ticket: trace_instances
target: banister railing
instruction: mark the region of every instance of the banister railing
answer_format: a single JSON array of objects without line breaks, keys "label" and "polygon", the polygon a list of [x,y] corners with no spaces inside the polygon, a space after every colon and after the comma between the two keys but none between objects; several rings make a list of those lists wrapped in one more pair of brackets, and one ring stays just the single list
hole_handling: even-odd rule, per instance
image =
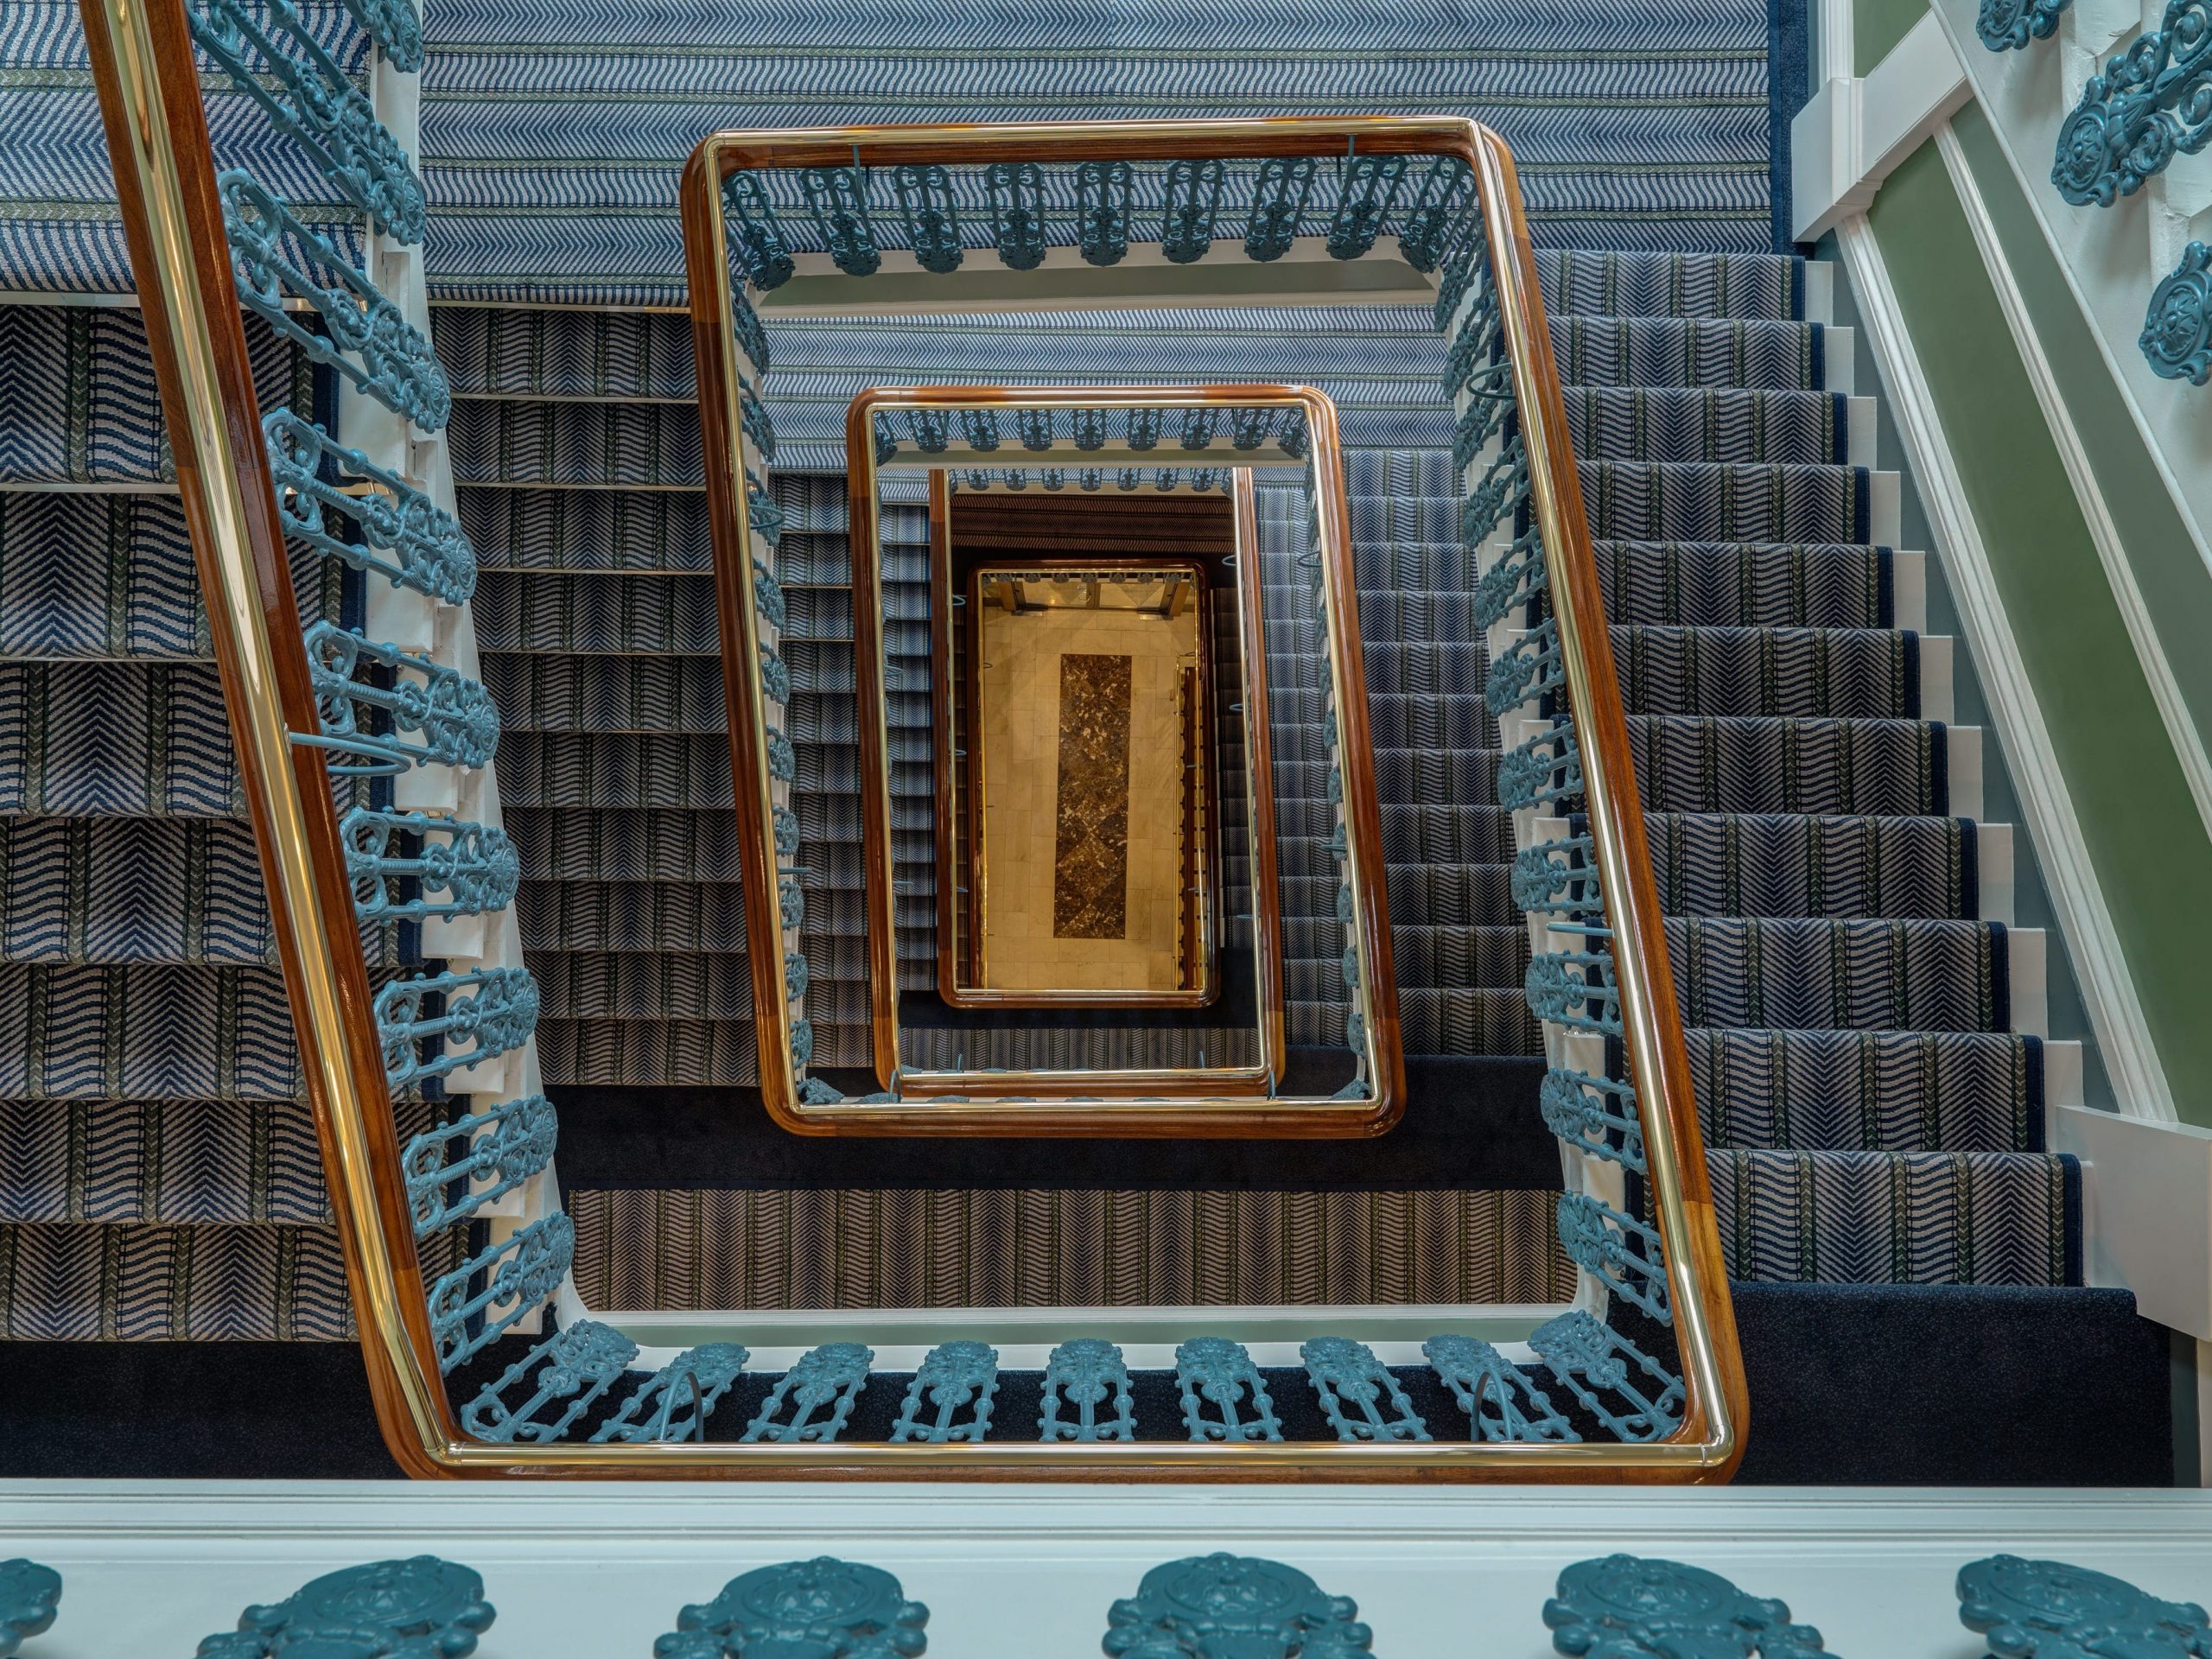
[{"label": "banister railing", "polygon": [[[379,1424],[400,1466],[416,1476],[877,1476],[1173,1479],[1725,1478],[1740,1455],[1745,1393],[1617,688],[1510,157],[1484,129],[1449,119],[1149,124],[711,137],[686,170],[684,208],[718,557],[750,575],[767,498],[761,332],[728,284],[721,185],[749,166],[827,168],[806,193],[840,270],[880,269],[863,168],[912,164],[917,264],[951,262],[950,194],[926,168],[951,161],[1004,164],[995,200],[1014,265],[1053,238],[1039,157],[1084,167],[1080,247],[1095,262],[1127,251],[1138,161],[1164,161],[1180,189],[1168,258],[1203,257],[1206,213],[1240,159],[1259,163],[1246,253],[1275,258],[1298,241],[1313,202],[1331,200],[1329,257],[1364,254],[1397,212],[1402,249],[1445,268],[1444,324],[1484,317],[1521,400],[1494,435],[1522,458],[1490,461],[1492,498],[1540,538],[1567,710],[1554,697],[1553,797],[1577,763],[1605,924],[1584,938],[1605,960],[1630,1071],[1649,1233],[1602,1202],[1602,1175],[1567,1210],[1593,1282],[1610,1278],[1675,1335],[1657,1357],[1579,1307],[1534,1332],[1530,1350],[1592,1429],[1586,1440],[1536,1390],[1537,1371],[1468,1338],[1431,1343],[1430,1361],[1468,1406],[1470,1441],[1432,1441],[1377,1357],[1357,1341],[1315,1337],[1301,1355],[1338,1443],[1249,1440],[1135,1440],[1121,1351],[1095,1338],[1060,1342],[1046,1366],[1040,1440],[836,1444],[872,1357],[855,1344],[817,1346],[778,1383],[740,1444],[696,1438],[748,1357],[741,1345],[710,1342],[656,1368],[626,1334],[573,1313],[567,1266],[574,1229],[549,1193],[554,1122],[526,1055],[534,992],[519,969],[493,963],[378,988],[357,945],[361,906],[378,918],[421,903],[424,928],[473,925],[510,886],[496,810],[417,834],[412,802],[371,794],[349,830],[332,783],[487,761],[493,733],[454,665],[413,657],[418,692],[396,702],[338,690],[329,676],[363,648],[331,642],[321,684],[291,597],[285,529],[315,543],[316,510],[365,513],[365,573],[447,601],[463,564],[442,520],[387,461],[356,473],[367,496],[300,488],[282,505],[247,365],[240,306],[289,331],[302,326],[269,284],[287,282],[329,329],[309,351],[421,434],[443,425],[450,396],[423,331],[357,269],[309,270],[335,250],[267,235],[283,204],[213,169],[184,0],[81,0],[118,191],[297,1038]],[[392,1110],[393,1082],[436,1076],[448,1063],[520,1080],[506,1098],[402,1147]],[[491,1246],[469,1260],[424,1261],[416,1243],[524,1190],[540,1194],[536,1210],[505,1209]],[[446,1392],[445,1371],[532,1327],[544,1333],[459,1412]],[[1184,1385],[1249,1390],[1257,1374],[1235,1342],[1177,1356]],[[756,695],[771,661],[722,582],[722,625]],[[771,743],[756,712],[732,736],[766,804]],[[779,938],[773,880],[748,886],[749,938]],[[940,1364],[982,1380],[996,1359],[980,1344],[940,1345]],[[780,260],[772,223],[756,218],[747,256],[772,274]],[[369,11],[405,50],[413,35],[383,0]],[[298,434],[283,427],[278,466],[308,467]],[[785,964],[760,950],[754,970],[781,997]],[[1414,156],[1434,162],[1410,197],[1399,196]],[[1583,1140],[1581,1152],[1623,1164],[1624,1147]],[[772,813],[753,826],[773,869]]]}]

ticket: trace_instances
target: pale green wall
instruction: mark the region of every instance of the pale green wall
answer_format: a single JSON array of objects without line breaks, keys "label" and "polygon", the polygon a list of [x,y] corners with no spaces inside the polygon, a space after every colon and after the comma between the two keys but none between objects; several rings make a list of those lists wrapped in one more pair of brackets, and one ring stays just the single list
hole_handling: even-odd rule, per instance
[{"label": "pale green wall", "polygon": [[[1927,0],[1854,0],[1853,17],[1856,75],[1865,76],[1897,45],[1928,10]],[[1823,68],[1823,75],[1841,73]]]},{"label": "pale green wall", "polygon": [[[2202,941],[2212,937],[2212,849],[2081,511],[1942,160],[1930,143],[1916,153],[1887,181],[1868,215],[2034,690],[2149,1027],[2183,1119],[2212,1124],[2212,1020],[2202,1007],[2209,976]],[[2067,293],[2039,234],[2013,214],[2030,211],[2015,188],[1998,226],[2039,336],[2086,439],[2096,429],[2091,463],[2135,562],[2157,568],[2175,592],[2172,628],[2202,627],[2183,607],[2212,604],[2175,556],[2171,500],[2142,486],[2149,461],[2129,422],[2099,404],[2095,378],[2117,399],[2079,310]],[[1961,126],[1994,218],[2005,192],[1982,178],[1988,133],[1972,115]],[[2202,663],[2190,671],[2199,694],[2212,692]]]}]

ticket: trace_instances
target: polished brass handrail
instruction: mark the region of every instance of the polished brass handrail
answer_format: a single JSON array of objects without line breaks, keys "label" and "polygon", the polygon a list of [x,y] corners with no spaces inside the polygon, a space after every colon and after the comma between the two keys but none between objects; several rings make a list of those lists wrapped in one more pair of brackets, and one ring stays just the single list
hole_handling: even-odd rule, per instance
[{"label": "polished brass handrail", "polygon": [[[728,1477],[1341,1480],[1514,1479],[1667,1481],[1726,1478],[1742,1453],[1744,1381],[1602,606],[1510,156],[1478,124],[1440,118],[1101,124],[713,135],[696,149],[684,175],[683,205],[708,465],[718,538],[747,527],[720,184],[736,168],[903,162],[1338,155],[1352,139],[1376,153],[1460,155],[1476,172],[1512,366],[1571,694],[1579,719],[1596,857],[1612,911],[1625,1045],[1641,1094],[1651,1199],[1662,1240],[1686,1388],[1681,1426],[1665,1440],[1635,1444],[1529,1442],[1424,1443],[811,1445],[699,1443],[488,1444],[461,1432],[440,1375],[329,781],[320,751],[293,741],[319,730],[239,319],[192,51],[180,0],[85,0],[82,10],[128,238],[251,816],[380,1428],[400,1467],[416,1476]],[[721,584],[724,637],[752,647],[752,619]],[[749,938],[775,939],[774,915],[748,893]],[[776,971],[771,951],[754,950],[755,970]]]}]

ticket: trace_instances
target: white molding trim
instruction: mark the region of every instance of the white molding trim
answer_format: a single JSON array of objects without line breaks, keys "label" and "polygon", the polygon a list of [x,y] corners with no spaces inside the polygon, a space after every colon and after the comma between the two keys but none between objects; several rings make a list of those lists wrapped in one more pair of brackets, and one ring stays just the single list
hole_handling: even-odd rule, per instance
[{"label": "white molding trim", "polygon": [[1934,135],[2050,430],[2088,524],[2117,604],[2209,838],[2212,836],[2212,765],[2159,641],[2146,604],[2066,402],[2059,388],[1972,168],[1948,120]]},{"label": "white molding trim", "polygon": [[2056,918],[2073,957],[2088,1014],[2123,1115],[2164,1122],[2178,1121],[2173,1094],[2146,1026],[2141,1005],[2032,685],[2025,675],[1990,563],[1875,238],[1863,214],[1835,226],[1867,337],[1891,396],[1892,414],[1915,475],[2021,803],[2027,829],[2039,849]]},{"label": "white molding trim", "polygon": [[1968,74],[1941,22],[1932,13],[1924,16],[1866,77],[1830,75],[1795,119],[1792,129],[1792,199],[1797,241],[1812,241],[1850,215],[1864,213],[1888,175],[1956,110],[1974,97]]},{"label": "white molding trim", "polygon": [[2126,1118],[2113,1113],[2069,1106],[2050,1115],[2050,1143],[2056,1151],[2075,1154],[2084,1166],[2084,1277],[2092,1286],[2118,1286],[2132,1291],[2143,1316],[2202,1341],[2212,1338],[2212,1128]]}]

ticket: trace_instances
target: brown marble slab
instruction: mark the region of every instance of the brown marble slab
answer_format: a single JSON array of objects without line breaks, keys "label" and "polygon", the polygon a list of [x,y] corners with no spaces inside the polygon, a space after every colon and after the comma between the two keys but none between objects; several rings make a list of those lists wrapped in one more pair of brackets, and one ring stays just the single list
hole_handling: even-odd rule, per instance
[{"label": "brown marble slab", "polygon": [[1067,653],[1061,655],[1053,921],[1056,938],[1120,939],[1126,937],[1128,866],[1129,752],[1133,664],[1130,656]]}]

